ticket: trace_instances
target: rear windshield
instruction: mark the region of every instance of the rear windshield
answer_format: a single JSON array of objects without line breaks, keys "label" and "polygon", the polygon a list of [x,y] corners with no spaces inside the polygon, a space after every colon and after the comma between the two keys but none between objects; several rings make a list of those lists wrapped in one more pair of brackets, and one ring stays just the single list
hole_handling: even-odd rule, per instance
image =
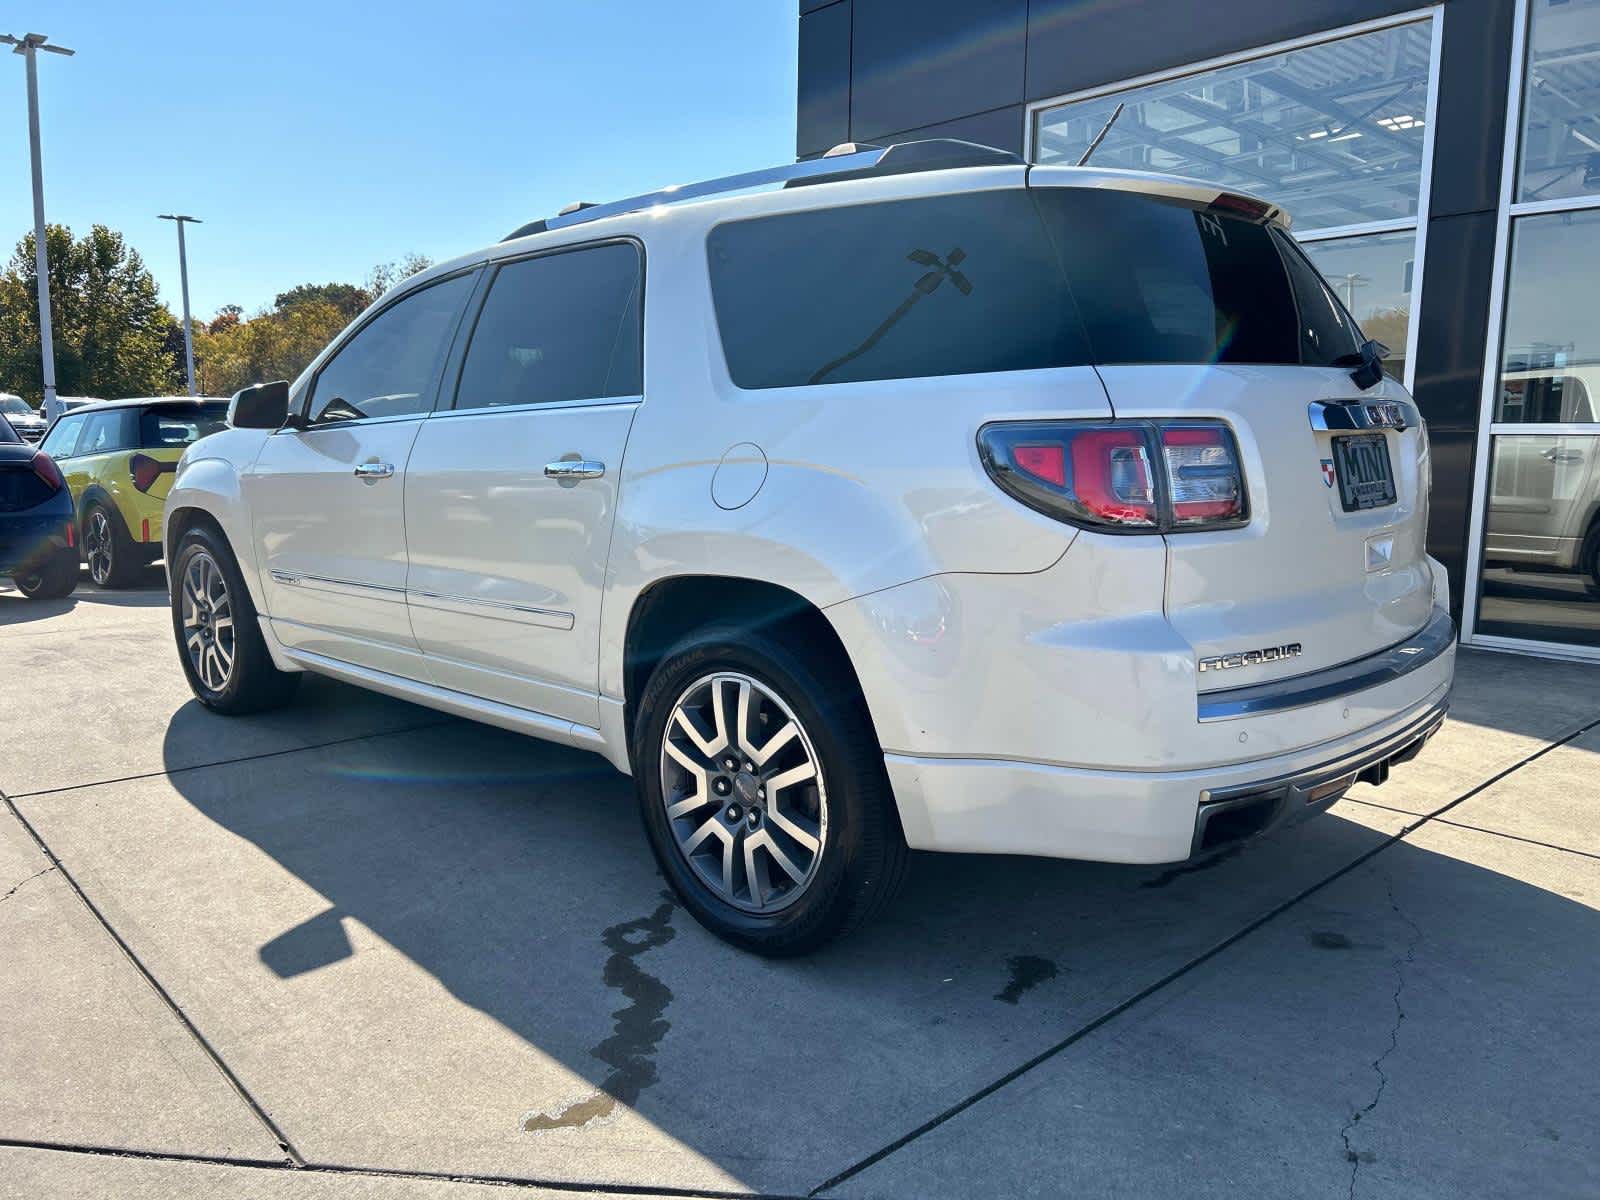
[{"label": "rear windshield", "polygon": [[715,306],[731,377],[740,388],[760,388],[1111,363],[1258,363],[1326,366],[1358,352],[1362,335],[1292,239],[1274,226],[1143,195],[1099,189],[1059,188],[970,193],[810,211],[726,223],[711,230],[707,246]]},{"label": "rear windshield", "polygon": [[0,443],[7,443],[18,442],[22,440],[15,432],[7,420],[4,415],[0,415]]},{"label": "rear windshield", "polygon": [[140,418],[140,448],[183,448],[202,437],[226,428],[227,403],[201,404],[192,408],[156,407],[143,409]]}]

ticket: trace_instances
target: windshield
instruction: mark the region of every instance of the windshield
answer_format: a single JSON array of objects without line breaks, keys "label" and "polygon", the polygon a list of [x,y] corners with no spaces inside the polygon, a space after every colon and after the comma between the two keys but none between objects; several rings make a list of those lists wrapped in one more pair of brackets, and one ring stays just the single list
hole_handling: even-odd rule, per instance
[{"label": "windshield", "polygon": [[0,412],[8,416],[34,416],[34,410],[23,400],[19,397],[12,395],[0,397]]},{"label": "windshield", "polygon": [[141,415],[140,446],[146,448],[167,448],[180,449],[205,436],[225,428],[228,405],[225,401],[191,407],[166,407],[145,409]]}]

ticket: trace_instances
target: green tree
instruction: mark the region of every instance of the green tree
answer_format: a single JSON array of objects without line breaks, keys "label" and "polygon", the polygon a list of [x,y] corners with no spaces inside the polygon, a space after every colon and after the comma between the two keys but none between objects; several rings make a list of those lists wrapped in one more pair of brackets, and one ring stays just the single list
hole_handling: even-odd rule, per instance
[{"label": "green tree", "polygon": [[274,301],[274,308],[280,312],[297,305],[309,303],[323,303],[330,304],[344,314],[347,320],[355,318],[374,298],[366,289],[353,284],[343,283],[327,283],[323,284],[303,284],[277,295]]},{"label": "green tree", "polygon": [[[84,238],[75,241],[69,227],[53,225],[46,230],[57,385],[59,393],[92,395],[108,398],[181,392],[184,384],[181,326],[159,299],[155,282],[139,253],[128,246],[120,233],[96,224]],[[0,385],[38,403],[43,394],[37,306],[34,238],[29,233],[20,242],[0,278]]]}]

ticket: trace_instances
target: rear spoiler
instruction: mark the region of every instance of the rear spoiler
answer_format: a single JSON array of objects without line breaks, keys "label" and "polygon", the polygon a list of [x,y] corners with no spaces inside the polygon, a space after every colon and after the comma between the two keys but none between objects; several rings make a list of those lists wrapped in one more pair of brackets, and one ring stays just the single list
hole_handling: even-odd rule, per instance
[{"label": "rear spoiler", "polygon": [[1049,186],[1101,188],[1168,198],[1263,223],[1274,223],[1287,231],[1292,223],[1289,214],[1279,206],[1261,198],[1236,191],[1221,189],[1215,184],[1183,177],[1109,168],[1037,165],[1029,168],[1028,180],[1029,186]]}]

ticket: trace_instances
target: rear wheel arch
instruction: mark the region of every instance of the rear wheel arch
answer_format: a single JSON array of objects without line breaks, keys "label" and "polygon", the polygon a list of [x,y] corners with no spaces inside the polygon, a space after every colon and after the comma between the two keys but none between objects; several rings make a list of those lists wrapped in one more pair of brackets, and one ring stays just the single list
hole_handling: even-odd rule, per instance
[{"label": "rear wheel arch", "polygon": [[623,680],[626,729],[630,761],[633,757],[633,736],[639,701],[656,666],[673,646],[702,628],[732,623],[767,631],[806,646],[808,652],[822,652],[839,665],[854,685],[857,697],[866,698],[848,649],[822,610],[798,593],[772,582],[735,576],[685,575],[658,580],[639,594],[629,612],[623,647]]}]

